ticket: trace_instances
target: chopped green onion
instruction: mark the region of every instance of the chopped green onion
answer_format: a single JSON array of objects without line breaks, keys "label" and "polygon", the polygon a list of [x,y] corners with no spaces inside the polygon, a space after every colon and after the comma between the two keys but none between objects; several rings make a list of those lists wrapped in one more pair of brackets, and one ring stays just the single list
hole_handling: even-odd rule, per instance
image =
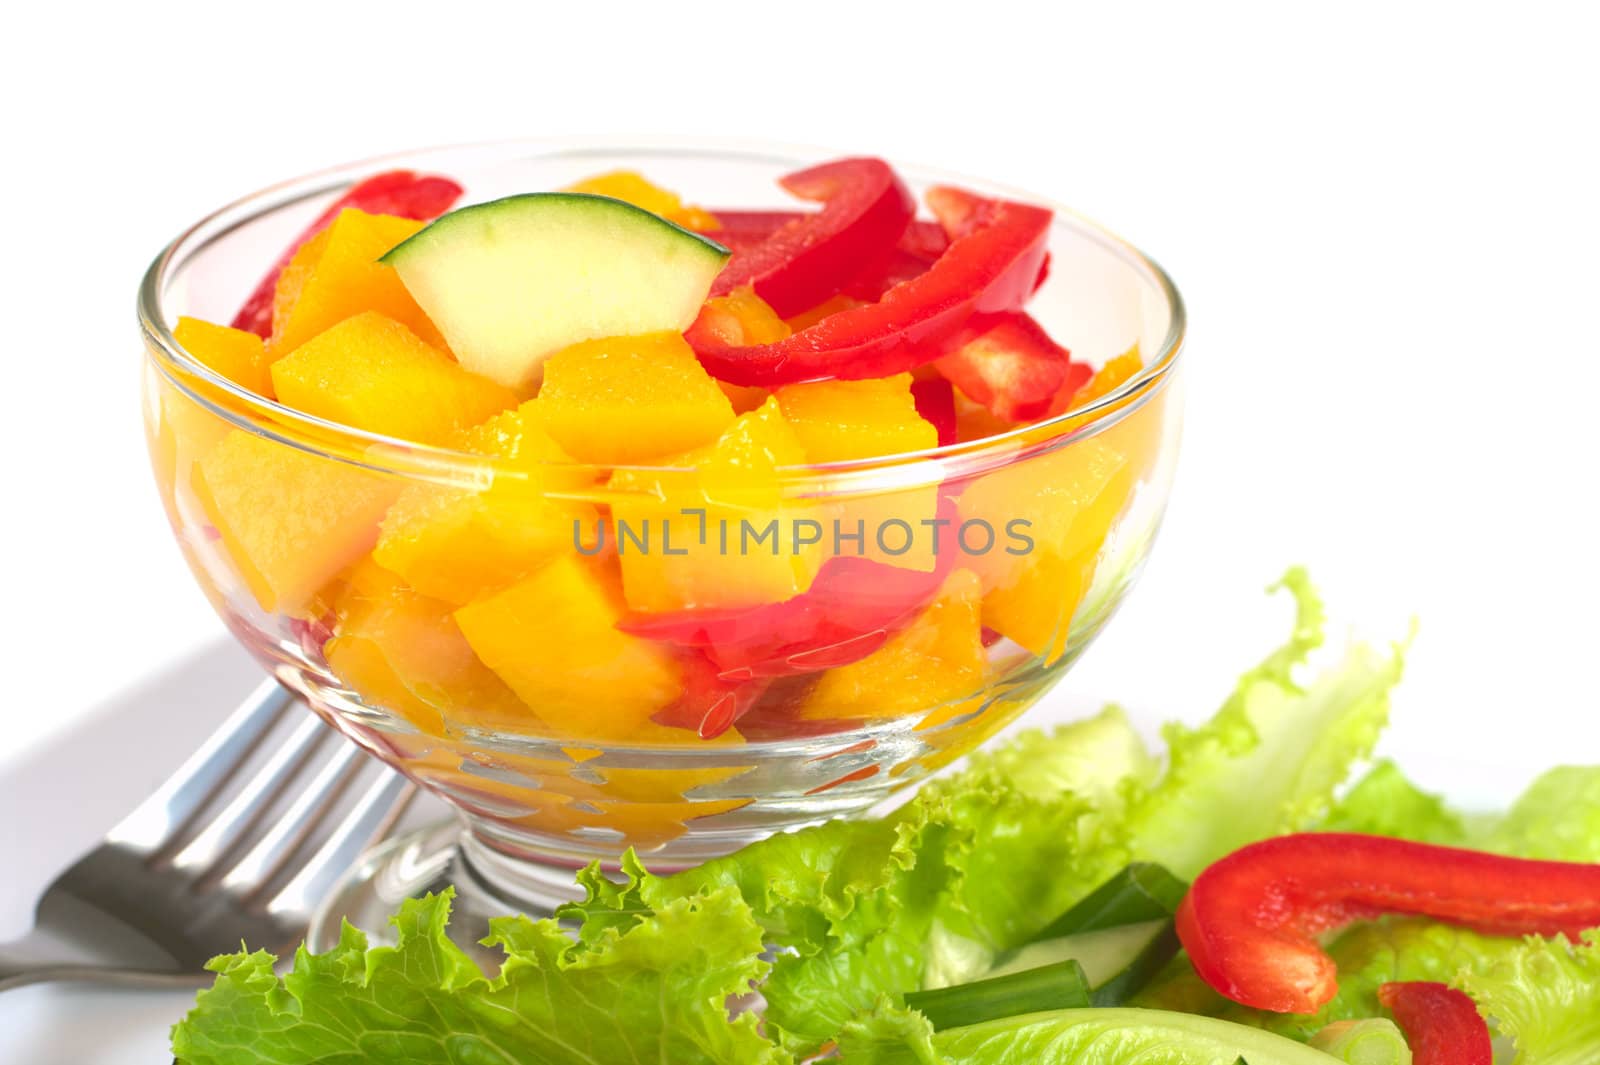
[{"label": "chopped green onion", "polygon": [[1140,951],[1115,975],[1091,991],[1091,1003],[1098,1007],[1115,1007],[1124,1005],[1146,986],[1179,952],[1181,945],[1174,924],[1169,919]]},{"label": "chopped green onion", "polygon": [[1310,1041],[1310,1045],[1349,1065],[1411,1065],[1412,1055],[1404,1035],[1395,1023],[1387,1019],[1373,1019],[1340,1021],[1324,1026]]},{"label": "chopped green onion", "polygon": [[1081,966],[1075,961],[1069,960],[1000,977],[944,988],[906,993],[904,999],[905,1005],[922,1013],[937,1030],[960,1027],[995,1019],[1043,1011],[1089,1007],[1091,1002],[1089,985]]},{"label": "chopped green onion", "polygon": [[1171,918],[1176,912],[1189,886],[1157,863],[1140,862],[1131,864],[1039,932],[1035,939],[1039,940],[1056,938],[1125,925]]}]

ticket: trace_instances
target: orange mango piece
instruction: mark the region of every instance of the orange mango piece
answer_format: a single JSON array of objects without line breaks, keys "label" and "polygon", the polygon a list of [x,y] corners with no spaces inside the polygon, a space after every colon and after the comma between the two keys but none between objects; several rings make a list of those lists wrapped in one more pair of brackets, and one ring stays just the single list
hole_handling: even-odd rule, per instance
[{"label": "orange mango piece", "polygon": [[[937,445],[937,429],[917,413],[911,391],[912,375],[902,374],[886,378],[855,381],[825,381],[782,386],[775,394],[786,418],[792,423],[810,463],[834,463],[930,449]],[[839,522],[839,554],[865,556],[901,568],[928,570],[935,566],[934,527],[922,524],[937,518],[938,484],[931,484],[842,498],[827,507],[828,542],[833,546],[833,521]]]},{"label": "orange mango piece", "polygon": [[820,525],[796,535],[797,523],[813,509],[784,500],[776,468],[805,462],[805,452],[774,398],[758,410],[738,417],[715,444],[668,460],[669,470],[618,470],[609,485],[623,494],[611,500],[615,544],[628,606],[637,611],[674,611],[689,608],[734,608],[784,600],[807,590],[822,560]]},{"label": "orange mango piece", "polygon": [[911,390],[911,374],[903,374],[890,377],[856,381],[831,380],[782,386],[775,392],[784,414],[795,429],[811,463],[827,463],[883,456],[932,448],[937,445],[937,429],[917,414]]},{"label": "orange mango piece", "polygon": [[[701,312],[700,322],[729,344],[748,345],[772,343],[787,338],[792,332],[788,324],[777,316],[775,312],[748,287],[743,287],[726,296],[716,297],[707,300]],[[742,414],[759,409],[772,392],[760,387],[739,385],[718,381],[719,386],[731,401],[736,412]]]},{"label": "orange mango piece", "polygon": [[713,442],[736,417],[729,399],[700,365],[681,334],[659,333],[632,337],[605,338],[576,344],[552,355],[545,363],[540,398],[545,429],[565,451],[580,461],[607,465],[644,463]]},{"label": "orange mango piece", "polygon": [[173,331],[174,337],[182,347],[202,363],[228,380],[255,394],[270,397],[272,390],[264,341],[254,334],[188,317],[180,317]]},{"label": "orange mango piece", "polygon": [[593,176],[567,186],[566,191],[606,196],[627,202],[658,215],[685,228],[698,231],[712,231],[720,226],[715,216],[701,208],[684,204],[678,195],[651,182],[638,172],[619,170]]},{"label": "orange mango piece", "polygon": [[536,399],[460,434],[453,441],[458,448],[513,462],[525,477],[498,478],[486,489],[478,491],[428,484],[408,486],[387,514],[373,557],[378,564],[398,575],[421,593],[461,606],[513,584],[562,551],[593,544],[599,519],[593,505],[548,494],[580,488],[589,481],[587,472],[567,466],[572,461],[541,427]]},{"label": "orange mango piece", "polygon": [[427,733],[441,734],[448,725],[474,724],[491,719],[502,727],[509,722],[522,724],[520,731],[539,731],[538,720],[498,677],[477,659],[452,617],[453,605],[420,595],[368,559],[356,564],[334,602],[334,636],[323,649],[330,667],[342,681],[372,703],[400,714]]},{"label": "orange mango piece", "polygon": [[982,641],[980,614],[982,587],[978,576],[969,570],[957,569],[945,581],[936,600],[907,627],[890,638],[881,648],[859,661],[823,672],[799,705],[799,716],[806,720],[853,720],[925,713],[947,703],[970,700],[985,684],[987,660]]},{"label": "orange mango piece", "polygon": [[[987,474],[970,485],[958,500],[962,521],[982,520],[1001,533],[1004,546],[967,560],[983,579],[984,591],[983,622],[1050,663],[1066,652],[1072,616],[1091,582],[1102,546],[1130,496],[1140,472],[1122,451],[1106,442],[1101,435]],[[1028,537],[1031,549],[1007,533],[1013,529]]]},{"label": "orange mango piece", "polygon": [[801,331],[836,313],[862,306],[864,302],[841,293],[806,311],[787,319],[787,324],[793,332]]},{"label": "orange mango piece", "polygon": [[517,402],[516,394],[489,379],[472,374],[416,336],[408,327],[377,312],[362,312],[331,327],[273,364],[270,375],[279,401],[292,408],[340,424],[424,444],[444,444],[459,430],[483,421]]},{"label": "orange mango piece", "polygon": [[370,215],[353,208],[344,210],[327,229],[300,247],[281,275],[275,291],[272,335],[267,344],[269,356],[281,356],[347,318],[372,310],[393,319],[442,349],[442,337],[405,288],[393,268],[378,261],[387,252],[425,226],[424,222],[384,215]]},{"label": "orange mango piece", "polygon": [[1139,346],[1136,342],[1129,350],[1108,360],[1087,383],[1073,393],[1057,395],[1049,411],[1051,417],[1075,408],[1082,407],[1110,393],[1138,373],[1143,367]]},{"label": "orange mango piece", "polygon": [[561,555],[517,584],[457,610],[453,615],[474,651],[541,718],[558,731],[581,739],[650,742],[649,737],[674,731],[650,722],[651,716],[671,704],[682,692],[680,669],[668,651],[656,644],[616,629],[625,607],[614,575],[573,555]]},{"label": "orange mango piece", "polygon": [[232,430],[196,464],[193,475],[194,495],[250,591],[264,611],[293,614],[303,608],[321,587],[374,546],[380,518],[399,492],[395,484],[378,474],[314,455],[244,430]]}]

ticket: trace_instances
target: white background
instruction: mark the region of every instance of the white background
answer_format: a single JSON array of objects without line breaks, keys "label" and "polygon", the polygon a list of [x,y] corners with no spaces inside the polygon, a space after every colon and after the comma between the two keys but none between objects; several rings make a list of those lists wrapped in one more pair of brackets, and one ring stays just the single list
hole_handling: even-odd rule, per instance
[{"label": "white background", "polygon": [[[1067,684],[1067,701],[1121,697],[1149,719],[1203,713],[1284,625],[1257,592],[1289,562],[1309,563],[1339,615],[1386,636],[1423,621],[1390,743],[1431,783],[1474,802],[1501,798],[1552,761],[1600,761],[1600,700],[1593,687],[1600,597],[1595,428],[1600,171],[1595,155],[1600,83],[1585,8],[1364,5],[1093,5],[827,3],[479,5],[458,1],[421,7],[318,4],[33,6],[11,14],[0,54],[6,148],[0,293],[6,313],[0,395],[6,482],[0,520],[6,689],[0,703],[0,772],[43,782],[0,814],[47,827],[69,811],[113,804],[104,768],[66,757],[40,773],[39,753],[140,678],[191,654],[222,633],[170,542],[148,473],[138,418],[134,285],[159,246],[200,213],[266,183],[335,162],[409,146],[530,134],[687,134],[803,141],[981,174],[1071,203],[1141,245],[1173,272],[1191,307],[1188,430],[1172,513],[1143,587]],[[175,756],[161,703],[116,701],[121,752],[153,780]],[[5,930],[25,916],[36,883],[0,882]],[[56,1061],[39,1048],[15,1060]]]}]

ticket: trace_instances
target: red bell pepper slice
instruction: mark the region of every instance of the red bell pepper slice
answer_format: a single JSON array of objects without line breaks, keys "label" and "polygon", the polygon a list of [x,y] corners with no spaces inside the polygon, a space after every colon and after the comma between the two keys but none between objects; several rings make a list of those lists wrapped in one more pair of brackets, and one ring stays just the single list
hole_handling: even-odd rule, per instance
[{"label": "red bell pepper slice", "polygon": [[949,380],[939,377],[913,381],[911,391],[917,413],[936,428],[938,446],[946,446],[957,441],[958,428],[953,386]]},{"label": "red bell pepper slice", "polygon": [[[728,682],[791,676],[849,664],[877,650],[935,597],[954,564],[956,550],[950,537],[940,537],[934,568],[928,571],[906,569],[859,556],[836,556],[823,563],[808,590],[785,601],[740,609],[691,610],[661,614],[632,613],[617,626],[627,632],[701,652],[716,666],[718,678]],[[953,520],[954,508],[945,502],[939,516]]]},{"label": "red bell pepper slice", "polygon": [[321,214],[284,252],[251,294],[232,322],[234,328],[252,332],[266,339],[271,333],[274,294],[279,277],[300,247],[327,227],[347,208],[355,208],[370,214],[386,214],[418,220],[430,220],[444,213],[462,194],[462,187],[450,179],[432,175],[421,175],[409,170],[394,170],[375,175],[355,184]]},{"label": "red bell pepper slice", "polygon": [[[939,223],[912,219],[885,262],[869,262],[837,290],[843,294],[865,302],[876,302],[893,286],[921,275],[948,248],[949,240]],[[737,254],[772,238],[779,229],[799,223],[810,216],[804,212],[778,211],[718,210],[714,213],[719,223],[719,229],[702,231],[702,235],[721,243]]]},{"label": "red bell pepper slice", "polygon": [[1381,984],[1378,993],[1379,1001],[1392,1012],[1405,1035],[1413,1056],[1413,1065],[1492,1065],[1494,1056],[1491,1037],[1487,1023],[1469,996],[1442,983],[1417,981]]},{"label": "red bell pepper slice", "polygon": [[1018,312],[975,318],[962,335],[966,338],[954,351],[938,359],[934,366],[969,398],[989,409],[994,415],[1008,422],[1026,422],[1045,416],[1055,398],[1065,387],[1075,391],[1091,378],[1094,370],[1085,364],[1071,362],[1069,350],[1055,343],[1031,316]]},{"label": "red bell pepper slice", "polygon": [[[685,334],[707,372],[728,383],[769,387],[811,380],[876,378],[903,372],[937,358],[976,314],[1017,311],[1031,295],[1042,262],[1052,214],[1049,210],[1015,202],[983,199],[952,189],[933,189],[928,198],[953,239],[947,250],[922,275],[891,288],[878,303],[839,312],[785,339],[767,345],[731,345],[698,321]],[[959,214],[960,238],[955,236],[956,224],[942,213],[951,204]]]},{"label": "red bell pepper slice", "polygon": [[1279,1012],[1313,1013],[1337,993],[1336,965],[1314,938],[1351,921],[1391,913],[1425,916],[1496,935],[1578,935],[1600,923],[1600,865],[1519,859],[1375,836],[1327,833],[1290,835],[1252,844],[1211,865],[1195,880],[1176,917],[1178,933],[1197,973],[1217,991],[1242,1005]]},{"label": "red bell pepper slice", "polygon": [[703,739],[712,739],[724,733],[750,711],[770,684],[770,679],[727,680],[721,677],[719,669],[701,650],[690,650],[681,658],[683,692],[673,704],[656,715],[654,720],[663,725],[694,730]]},{"label": "red bell pepper slice", "polygon": [[874,158],[846,158],[784,176],[780,184],[799,198],[823,202],[822,208],[779,226],[765,240],[734,250],[734,255],[712,285],[711,295],[723,295],[747,284],[781,317],[790,317],[825,301],[861,270],[864,263],[883,262],[892,252],[915,212],[915,200],[889,164]]}]

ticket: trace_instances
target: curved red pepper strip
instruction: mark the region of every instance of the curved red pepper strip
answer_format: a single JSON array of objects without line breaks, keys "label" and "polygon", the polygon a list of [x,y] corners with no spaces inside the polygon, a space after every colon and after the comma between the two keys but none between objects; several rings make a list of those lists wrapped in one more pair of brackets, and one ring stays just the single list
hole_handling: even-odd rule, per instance
[{"label": "curved red pepper strip", "polygon": [[1246,1006],[1287,1013],[1313,1013],[1337,994],[1336,966],[1314,937],[1351,921],[1391,913],[1425,916],[1492,934],[1553,936],[1562,933],[1574,938],[1600,923],[1600,865],[1528,860],[1365,835],[1328,833],[1283,836],[1247,846],[1210,866],[1195,880],[1176,917],[1178,933],[1197,973],[1219,993]]},{"label": "curved red pepper strip", "polygon": [[769,677],[747,680],[726,680],[720,676],[717,667],[703,651],[689,650],[681,657],[683,692],[673,704],[655,715],[654,719],[658,724],[693,730],[703,739],[712,739],[727,731],[752,708],[771,683]]},{"label": "curved red pepper strip", "polygon": [[[949,239],[942,227],[934,222],[912,219],[885,263],[871,263],[838,289],[841,294],[866,302],[877,302],[891,287],[922,275],[949,245]],[[717,230],[702,231],[702,235],[719,242],[737,253],[769,239],[777,229],[807,217],[805,213],[789,211],[765,211],[719,210],[714,213],[720,224]]]},{"label": "curved red pepper strip", "polygon": [[915,212],[915,201],[896,173],[880,158],[846,158],[799,171],[780,179],[784,188],[798,197],[824,203],[819,211],[801,215],[773,230],[765,240],[736,249],[733,256],[712,285],[711,295],[723,295],[747,284],[781,317],[792,316],[824,302],[868,264],[885,260],[892,252]]},{"label": "curved red pepper strip", "polygon": [[967,396],[1003,420],[1017,423],[1031,421],[1047,414],[1057,394],[1074,382],[1073,392],[1092,377],[1093,370],[1085,364],[1072,363],[1069,351],[1055,342],[1030,315],[1015,313],[976,316],[964,331],[959,346],[936,361],[935,368]]},{"label": "curved red pepper strip", "polygon": [[698,320],[685,334],[704,367],[714,376],[729,383],[769,387],[811,380],[876,378],[904,372],[938,357],[975,314],[1017,310],[1030,298],[1044,255],[1052,213],[1045,209],[1009,201],[983,199],[953,189],[933,189],[928,198],[944,224],[943,204],[961,204],[964,232],[925,273],[889,290],[879,302],[835,314],[774,344],[744,346],[729,344]]},{"label": "curved red pepper strip", "polygon": [[1493,1046],[1487,1023],[1469,996],[1442,983],[1428,982],[1393,982],[1384,984],[1378,990],[1379,1001],[1392,1012],[1405,1035],[1413,1055],[1413,1065],[1493,1065]]},{"label": "curved red pepper strip", "polygon": [[444,213],[462,194],[462,186],[447,178],[420,174],[407,170],[395,170],[374,175],[354,185],[322,213],[285,251],[253,291],[232,322],[234,328],[251,332],[265,338],[271,335],[274,294],[278,278],[301,246],[329,226],[346,208],[355,208],[370,214],[386,214],[418,220],[430,220]]},{"label": "curved red pepper strip", "polygon": [[820,567],[808,591],[781,602],[734,610],[689,610],[665,614],[631,614],[617,626],[629,633],[703,652],[716,665],[720,679],[731,682],[796,675],[849,664],[875,651],[934,598],[953,565],[955,552],[946,542],[931,572],[891,566],[873,559],[851,556],[831,557]]},{"label": "curved red pepper strip", "polygon": [[937,434],[937,444],[942,447],[956,442],[958,430],[953,384],[941,376],[912,382],[911,391],[917,414],[935,427]]},{"label": "curved red pepper strip", "polygon": [[941,497],[936,517],[946,524],[936,527],[934,567],[926,571],[897,567],[875,559],[848,555],[833,556],[822,564],[807,591],[783,601],[744,608],[630,614],[616,626],[623,631],[703,654],[716,668],[718,679],[733,684],[757,679],[795,676],[856,662],[875,651],[933,601],[955,564],[957,552],[953,534],[939,534],[957,523],[958,515],[952,499]]}]

